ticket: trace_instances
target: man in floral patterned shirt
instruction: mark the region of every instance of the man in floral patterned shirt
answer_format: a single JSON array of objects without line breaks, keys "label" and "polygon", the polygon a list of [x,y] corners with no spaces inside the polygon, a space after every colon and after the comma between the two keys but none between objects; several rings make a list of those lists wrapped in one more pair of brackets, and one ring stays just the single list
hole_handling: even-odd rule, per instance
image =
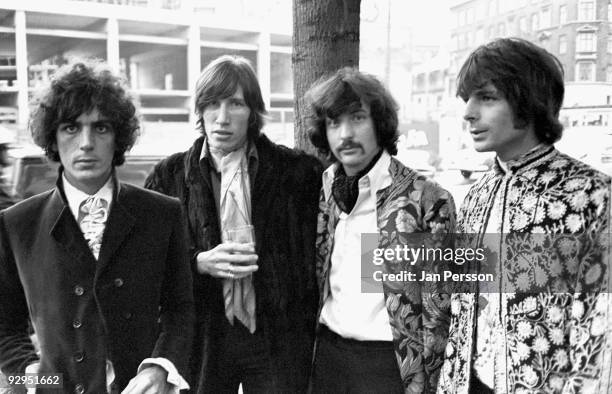
[{"label": "man in floral patterned shirt", "polygon": [[426,290],[418,282],[389,285],[383,282],[378,293],[363,293],[361,289],[361,233],[379,233],[379,248],[391,249],[404,243],[408,233],[437,233],[432,238],[446,240],[454,224],[455,210],[452,196],[444,189],[408,168],[391,156],[397,153],[398,123],[395,102],[379,81],[354,69],[345,68],[318,82],[308,93],[312,110],[310,136],[314,145],[334,162],[324,173],[317,236],[317,273],[319,289],[319,312],[312,388],[315,393],[332,392],[370,393],[375,392],[404,393],[422,393],[435,391],[448,331],[449,296]]},{"label": "man in floral patterned shirt", "polygon": [[561,138],[562,130],[558,117],[564,94],[562,66],[554,56],[538,46],[520,39],[509,38],[495,40],[474,50],[461,69],[458,78],[458,94],[467,104],[465,116],[477,152],[494,151],[497,155],[494,168],[473,185],[460,209],[457,232],[475,234],[483,245],[491,245],[490,239],[496,240],[498,291],[453,294],[451,304],[452,316],[445,360],[438,389],[439,393],[605,393],[610,391],[610,305],[608,298],[610,275],[608,264],[610,178],[583,163],[557,151],[552,144]]}]

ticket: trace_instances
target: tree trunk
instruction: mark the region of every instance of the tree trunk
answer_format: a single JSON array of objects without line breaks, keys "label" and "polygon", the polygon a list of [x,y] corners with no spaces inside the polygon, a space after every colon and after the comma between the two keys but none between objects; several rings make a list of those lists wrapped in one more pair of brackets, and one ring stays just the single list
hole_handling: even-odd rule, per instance
[{"label": "tree trunk", "polygon": [[333,72],[342,67],[346,66],[359,67],[360,0],[293,0],[293,51],[292,58],[294,95],[294,135],[296,147],[313,154],[317,154],[316,150],[311,144],[307,135],[305,120],[307,109],[305,105],[304,95],[313,83],[323,75]]}]

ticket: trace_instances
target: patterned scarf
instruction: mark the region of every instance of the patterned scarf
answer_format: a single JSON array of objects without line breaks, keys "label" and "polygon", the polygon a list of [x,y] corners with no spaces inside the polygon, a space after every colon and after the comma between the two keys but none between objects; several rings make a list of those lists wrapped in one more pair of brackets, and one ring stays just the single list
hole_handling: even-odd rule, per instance
[{"label": "patterned scarf", "polygon": [[381,156],[383,151],[381,148],[380,150],[367,166],[362,170],[353,176],[348,176],[345,171],[341,163],[337,166],[332,186],[332,194],[339,208],[347,214],[351,212],[355,205],[359,194],[359,189],[358,184],[360,179],[371,170]]}]

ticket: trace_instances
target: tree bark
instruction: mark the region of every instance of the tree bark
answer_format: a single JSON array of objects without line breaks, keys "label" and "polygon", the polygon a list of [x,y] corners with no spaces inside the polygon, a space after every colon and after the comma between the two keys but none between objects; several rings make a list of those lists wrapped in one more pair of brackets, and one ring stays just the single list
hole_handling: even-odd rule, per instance
[{"label": "tree bark", "polygon": [[304,95],[314,82],[322,76],[345,66],[359,67],[360,4],[360,0],[293,0],[293,52],[292,56],[294,95],[294,130],[295,146],[309,153],[317,154],[316,150],[311,144],[307,135],[305,120],[308,109],[305,105]]}]

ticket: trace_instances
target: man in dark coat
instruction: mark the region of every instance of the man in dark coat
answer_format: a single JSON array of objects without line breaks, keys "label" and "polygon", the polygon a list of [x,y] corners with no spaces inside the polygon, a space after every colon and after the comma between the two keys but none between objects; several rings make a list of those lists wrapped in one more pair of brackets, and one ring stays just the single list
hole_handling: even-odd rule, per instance
[{"label": "man in dark coat", "polygon": [[[113,393],[175,392],[188,386],[184,378],[192,340],[193,310],[192,278],[186,251],[184,226],[180,203],[174,199],[118,181],[113,168],[125,161],[125,153],[135,142],[139,126],[135,107],[121,80],[102,64],[76,63],[58,70],[54,78],[36,102],[30,125],[34,141],[43,148],[50,159],[61,162],[56,188],[30,198],[0,213],[0,367],[5,374],[38,373],[40,377],[63,374],[63,385],[51,385],[36,392]],[[36,353],[28,334],[28,319],[31,319],[40,347],[40,354]]]},{"label": "man in dark coat", "polygon": [[[314,268],[314,249],[318,192],[322,168],[317,159],[272,143],[261,132],[265,108],[255,73],[245,58],[224,56],[215,60],[202,72],[196,87],[196,108],[202,135],[188,151],[173,155],[158,164],[146,182],[146,187],[177,197],[182,201],[187,214],[194,279],[197,324],[192,369],[192,387],[198,392],[237,392],[241,382],[245,392],[304,392],[307,387],[311,361],[317,299]],[[247,243],[231,243],[230,230],[238,228],[254,229],[254,239],[246,239]]]}]

